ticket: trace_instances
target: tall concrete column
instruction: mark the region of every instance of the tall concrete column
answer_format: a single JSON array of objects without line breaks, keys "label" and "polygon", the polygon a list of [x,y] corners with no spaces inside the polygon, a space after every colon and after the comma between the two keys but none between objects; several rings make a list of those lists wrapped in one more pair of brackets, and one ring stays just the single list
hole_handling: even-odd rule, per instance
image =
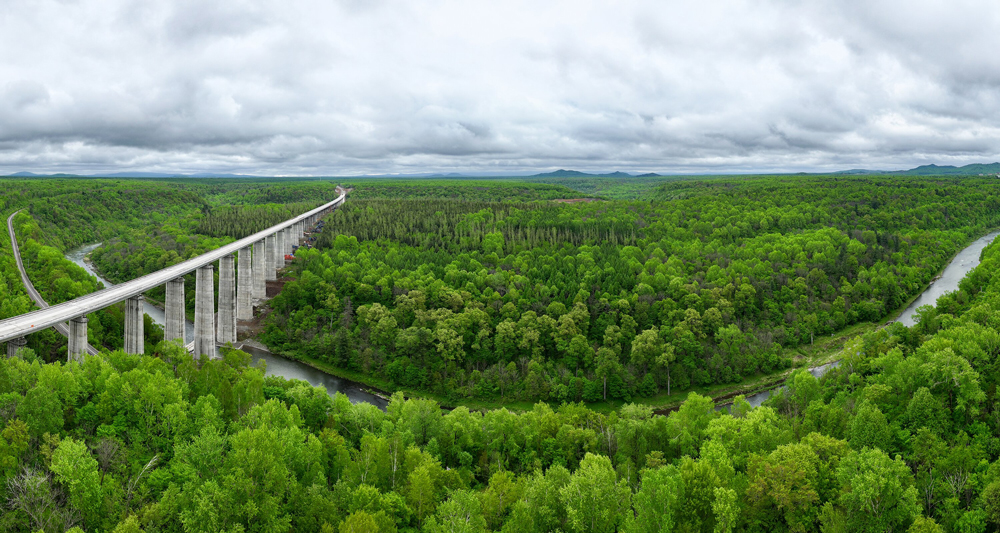
[{"label": "tall concrete column", "polygon": [[239,249],[238,255],[237,286],[236,320],[249,320],[253,318],[252,296],[253,274],[251,252],[250,246]]},{"label": "tall concrete column", "polygon": [[235,262],[234,256],[230,254],[220,259],[217,339],[219,343],[236,343],[236,283],[234,267]]},{"label": "tall concrete column", "polygon": [[14,357],[17,353],[18,350],[25,347],[27,343],[26,337],[18,337],[7,341],[7,357]]},{"label": "tall concrete column", "polygon": [[252,297],[255,299],[262,299],[265,297],[266,287],[265,268],[266,269],[265,244],[264,239],[253,244],[253,264],[252,268],[253,278]]},{"label": "tall concrete column", "polygon": [[270,235],[265,238],[265,258],[266,262],[265,275],[266,280],[276,280],[277,259],[276,250],[277,245],[276,240],[276,234],[274,235]]},{"label": "tall concrete column", "polygon": [[87,333],[87,324],[88,320],[86,316],[82,316],[69,320],[68,350],[68,361],[79,360],[87,353],[88,340]]},{"label": "tall concrete column", "polygon": [[276,270],[280,270],[284,268],[285,265],[284,260],[284,253],[285,248],[284,243],[284,230],[278,230],[275,235],[275,264]]},{"label": "tall concrete column", "polygon": [[294,238],[292,227],[290,226],[284,229],[285,237],[285,254],[292,254],[293,250]]},{"label": "tall concrete column", "polygon": [[185,281],[183,277],[179,277],[169,281],[166,285],[165,318],[165,327],[164,336],[166,340],[180,339],[182,345],[186,345],[185,332]]},{"label": "tall concrete column", "polygon": [[127,299],[125,302],[125,316],[124,349],[126,353],[135,354],[144,354],[144,326],[143,322],[144,310],[143,304],[145,296],[139,295]]},{"label": "tall concrete column", "polygon": [[197,269],[196,274],[195,330],[194,349],[195,356],[207,355],[214,358],[215,351],[214,283],[214,268],[211,263]]}]

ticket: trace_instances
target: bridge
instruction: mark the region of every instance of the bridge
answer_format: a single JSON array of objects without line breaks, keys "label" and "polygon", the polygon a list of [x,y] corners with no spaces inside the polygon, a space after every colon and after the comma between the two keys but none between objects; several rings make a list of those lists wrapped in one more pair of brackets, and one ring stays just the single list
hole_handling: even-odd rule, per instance
[{"label": "bridge", "polygon": [[[285,255],[292,253],[294,244],[304,237],[306,228],[345,202],[346,191],[337,186],[338,197],[328,203],[247,237],[196,257],[124,283],[118,284],[57,305],[46,306],[21,270],[30,297],[43,308],[0,321],[0,342],[7,342],[8,356],[26,344],[25,335],[53,326],[68,337],[68,360],[79,359],[84,353],[93,353],[88,343],[86,315],[120,302],[125,302],[124,350],[129,353],[142,354],[144,349],[143,314],[143,293],[160,285],[166,287],[164,339],[169,340],[179,339],[185,345],[185,282],[183,275],[196,272],[195,301],[195,326],[193,348],[195,355],[215,356],[215,345],[236,342],[236,321],[253,319],[253,304],[266,298],[266,281],[277,279],[277,271],[285,267]],[[217,261],[219,265],[218,307],[215,304],[214,266]],[[13,243],[16,243],[10,219],[7,220]],[[20,254],[15,252],[20,267]]]}]

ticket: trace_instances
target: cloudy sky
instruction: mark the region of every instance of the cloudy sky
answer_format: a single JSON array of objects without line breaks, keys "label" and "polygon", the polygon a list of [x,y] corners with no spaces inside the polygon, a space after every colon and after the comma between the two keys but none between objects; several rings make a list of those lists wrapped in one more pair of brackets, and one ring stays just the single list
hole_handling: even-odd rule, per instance
[{"label": "cloudy sky", "polygon": [[557,168],[673,172],[806,171],[858,168],[907,168],[926,163],[955,164],[1000,161],[1000,5],[981,0],[639,1],[197,0],[1,0],[0,5],[0,171],[69,172],[159,171],[251,173],[265,175],[348,175],[370,173],[546,171]]}]

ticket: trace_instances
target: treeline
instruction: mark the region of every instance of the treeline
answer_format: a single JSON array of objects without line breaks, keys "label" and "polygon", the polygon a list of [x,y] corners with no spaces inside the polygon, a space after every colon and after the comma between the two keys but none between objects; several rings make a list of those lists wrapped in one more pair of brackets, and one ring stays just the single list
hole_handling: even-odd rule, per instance
[{"label": "treeline", "polygon": [[297,276],[272,303],[274,311],[261,338],[277,350],[378,376],[406,388],[434,391],[455,401],[467,398],[571,401],[624,400],[712,384],[738,382],[749,376],[789,367],[789,350],[853,324],[880,321],[922,290],[954,253],[987,228],[1000,223],[1000,191],[993,181],[896,178],[806,179],[764,178],[670,183],[660,192],[671,200],[594,202],[569,205],[536,202],[510,205],[458,200],[351,200],[329,218],[316,250],[301,251]]},{"label": "treeline", "polygon": [[385,412],[300,382],[268,377],[241,352],[227,351],[222,361],[195,361],[176,345],[160,344],[155,357],[107,353],[78,363],[42,365],[19,358],[0,360],[0,471],[7,510],[0,518],[4,531],[63,531],[69,528],[120,532],[297,531],[713,532],[855,531],[986,532],[1000,528],[1000,419],[997,415],[1000,335],[1000,245],[985,250],[983,263],[934,309],[924,308],[914,329],[896,324],[849,342],[839,365],[819,381],[804,369],[793,374],[786,390],[754,410],[741,397],[727,410],[718,411],[709,399],[695,394],[668,416],[655,416],[648,407],[629,405],[607,416],[570,402],[555,408],[541,402],[527,412],[443,410],[433,401],[393,397]]},{"label": "treeline", "polygon": [[225,236],[240,239],[248,236],[306,212],[319,206],[321,202],[316,200],[308,202],[298,202],[287,204],[242,205],[223,206],[212,209],[200,221],[196,229],[197,233],[214,237]]},{"label": "treeline", "polygon": [[344,187],[353,188],[350,198],[354,200],[399,198],[431,200],[457,199],[478,202],[522,202],[574,198],[578,198],[580,193],[565,186],[545,183],[530,183],[520,180],[483,180],[471,178],[461,179],[407,179],[403,180],[381,179],[355,179],[344,182]]}]

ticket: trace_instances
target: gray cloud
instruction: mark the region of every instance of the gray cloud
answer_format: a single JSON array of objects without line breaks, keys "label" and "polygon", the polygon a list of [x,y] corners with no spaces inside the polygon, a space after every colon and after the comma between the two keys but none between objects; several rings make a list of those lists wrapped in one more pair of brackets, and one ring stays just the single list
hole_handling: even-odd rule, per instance
[{"label": "gray cloud", "polygon": [[800,3],[777,0],[694,2],[643,0],[612,2],[309,1],[243,0],[145,2],[141,0],[7,0],[0,9],[4,51],[0,64],[0,171],[226,171],[284,175],[438,171],[513,171],[565,167],[594,170],[715,171],[824,170],[852,167],[897,168],[932,162],[956,164],[1000,160],[1000,11],[983,2],[824,0]]}]

